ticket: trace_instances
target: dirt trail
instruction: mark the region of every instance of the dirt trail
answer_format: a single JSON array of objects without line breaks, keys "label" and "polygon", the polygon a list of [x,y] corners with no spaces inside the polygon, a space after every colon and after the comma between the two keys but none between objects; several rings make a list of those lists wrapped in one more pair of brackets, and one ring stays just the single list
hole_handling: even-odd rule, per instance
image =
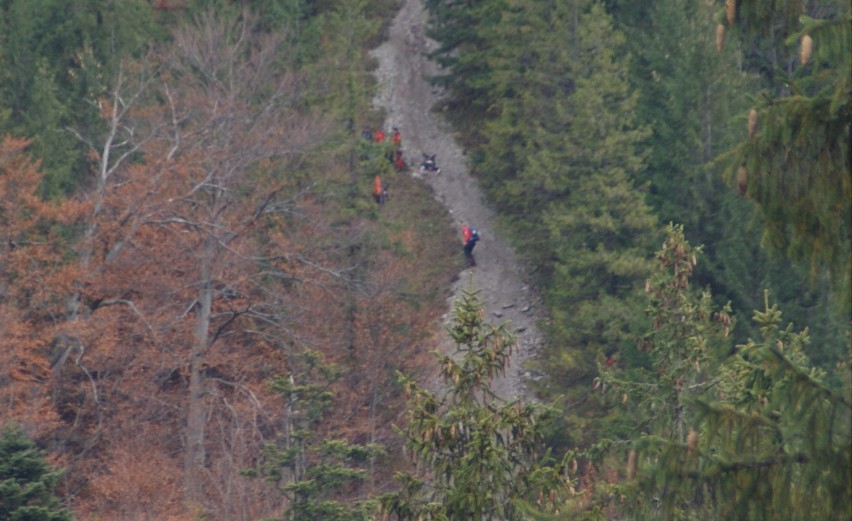
[{"label": "dirt trail", "polygon": [[[427,14],[420,0],[406,0],[392,24],[389,39],[372,52],[379,64],[376,74],[380,85],[375,104],[385,110],[387,115],[386,128],[398,127],[401,131],[405,153],[409,162],[419,167],[421,153],[437,154],[437,162],[443,171],[437,176],[430,174],[423,176],[433,189],[435,196],[449,210],[458,231],[463,223],[478,228],[481,238],[475,250],[478,265],[463,272],[454,288],[454,295],[458,295],[462,289],[479,289],[481,297],[487,302],[488,318],[492,323],[508,321],[519,342],[507,375],[493,384],[499,396],[509,399],[529,395],[524,385],[523,362],[534,353],[542,338],[536,323],[542,314],[539,296],[523,281],[523,273],[511,247],[495,233],[495,215],[486,205],[477,181],[470,176],[463,151],[454,139],[452,127],[430,111],[442,94],[424,79],[438,72],[437,66],[425,56],[437,45],[425,35]],[[447,351],[452,346],[448,335],[442,332],[442,341]],[[445,322],[450,318],[449,313],[443,317]],[[458,256],[462,255],[460,241]],[[415,170],[411,175],[420,176]]]}]

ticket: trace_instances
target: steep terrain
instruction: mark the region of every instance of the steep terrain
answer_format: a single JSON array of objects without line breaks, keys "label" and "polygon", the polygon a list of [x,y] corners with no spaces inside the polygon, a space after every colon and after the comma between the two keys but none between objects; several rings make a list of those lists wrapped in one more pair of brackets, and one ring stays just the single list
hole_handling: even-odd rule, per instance
[{"label": "steep terrain", "polygon": [[[453,218],[459,238],[458,250],[447,254],[462,256],[459,228],[465,223],[478,229],[481,239],[474,252],[478,265],[464,271],[455,285],[454,294],[458,295],[463,290],[480,290],[480,297],[487,302],[488,320],[493,323],[507,321],[518,339],[518,347],[506,376],[495,382],[494,387],[498,394],[509,399],[526,395],[523,362],[534,353],[541,340],[537,323],[541,318],[542,309],[539,297],[524,280],[523,272],[511,247],[498,235],[494,213],[487,206],[477,182],[469,173],[464,152],[455,140],[451,126],[431,111],[441,96],[440,90],[430,85],[426,79],[437,72],[437,66],[425,56],[437,45],[425,35],[427,14],[420,0],[406,0],[391,26],[388,40],[373,52],[379,63],[376,74],[381,87],[375,103],[387,112],[386,128],[398,127],[403,137],[403,147],[412,169],[411,175],[419,176],[418,168],[422,153],[436,154],[441,175],[425,174],[424,179],[432,188],[437,199],[443,203]],[[445,332],[441,337],[447,350],[451,345]]]}]

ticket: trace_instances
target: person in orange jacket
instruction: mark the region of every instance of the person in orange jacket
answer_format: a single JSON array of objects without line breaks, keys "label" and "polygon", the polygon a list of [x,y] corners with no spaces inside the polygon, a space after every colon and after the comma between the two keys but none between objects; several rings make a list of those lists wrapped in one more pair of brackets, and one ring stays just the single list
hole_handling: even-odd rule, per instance
[{"label": "person in orange jacket", "polygon": [[387,196],[386,190],[383,186],[380,176],[376,175],[374,178],[374,185],[373,189],[372,194],[377,204],[382,204],[386,200]]},{"label": "person in orange jacket", "polygon": [[392,142],[394,148],[397,149],[401,146],[401,135],[397,127],[393,127]]}]

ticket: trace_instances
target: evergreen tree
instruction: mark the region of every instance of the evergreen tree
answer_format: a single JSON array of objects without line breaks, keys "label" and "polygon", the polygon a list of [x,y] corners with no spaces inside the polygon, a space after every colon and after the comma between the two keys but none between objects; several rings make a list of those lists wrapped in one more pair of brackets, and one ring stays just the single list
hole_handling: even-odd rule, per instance
[{"label": "evergreen tree", "polygon": [[[748,110],[749,98],[761,87],[756,74],[743,74],[743,55],[755,54],[734,38],[718,40],[714,21],[719,15],[715,6],[686,0],[664,0],[633,7],[614,0],[607,3],[629,37],[628,46],[634,59],[630,74],[638,90],[637,123],[654,130],[642,144],[649,154],[647,164],[638,174],[638,179],[648,184],[649,201],[660,221],[681,223],[689,240],[703,245],[704,261],[697,266],[694,275],[695,282],[710,288],[717,305],[730,301],[739,325],[733,332],[736,341],[743,342],[758,332],[748,317],[748,311],[761,306],[763,289],[770,288],[784,309],[799,321],[811,324],[815,346],[839,346],[845,334],[845,319],[825,296],[829,281],[823,276],[809,282],[806,269],[792,265],[780,254],[759,244],[764,220],[754,214],[753,204],[732,190],[723,178],[723,168],[715,160],[721,153],[735,146],[743,129],[742,114]],[[842,353],[829,351],[809,353],[818,364],[831,365]]]},{"label": "evergreen tree", "polygon": [[576,86],[570,100],[571,123],[561,135],[553,135],[565,144],[542,151],[541,156],[561,150],[571,151],[565,161],[560,163],[558,183],[562,196],[547,207],[543,218],[554,267],[545,297],[552,310],[552,342],[542,353],[540,364],[547,373],[544,389],[549,397],[566,391],[573,424],[566,433],[569,437],[594,438],[593,430],[583,428],[583,416],[600,414],[601,409],[589,399],[586,392],[594,377],[596,361],[628,344],[642,322],[641,288],[651,269],[649,258],[657,232],[657,223],[644,201],[644,193],[634,185],[632,178],[642,163],[642,156],[635,148],[643,133],[632,124],[636,100],[626,80],[626,61],[617,58],[617,47],[621,39],[600,4],[594,4],[589,11],[581,14],[578,35],[580,61],[574,64]]},{"label": "evergreen tree", "polygon": [[514,520],[522,517],[516,501],[525,500],[546,509],[560,500],[564,484],[548,453],[543,450],[542,422],[548,414],[539,405],[505,401],[494,395],[489,385],[492,378],[504,371],[509,357],[516,344],[505,325],[495,327],[483,321],[483,305],[474,293],[465,292],[454,307],[453,323],[448,329],[458,351],[452,355],[437,354],[445,387],[444,391],[436,393],[401,375],[401,381],[410,397],[408,423],[402,432],[407,453],[427,475],[426,480],[404,472],[397,476],[403,487],[400,492],[386,495],[382,500],[384,510],[402,520],[482,521],[492,519]]},{"label": "evergreen tree", "polygon": [[636,347],[625,351],[613,366],[600,365],[601,377],[598,382],[621,402],[619,421],[629,425],[621,434],[626,439],[651,432],[684,443],[693,417],[687,403],[692,398],[704,396],[709,387],[718,384],[713,377],[730,348],[727,338],[733,327],[728,307],[714,312],[710,293],[706,291],[699,293],[689,284],[702,249],[689,247],[682,226],[668,225],[666,240],[657,255],[657,268],[646,284],[650,332],[641,336]]},{"label": "evergreen tree", "polygon": [[520,218],[514,221],[514,232],[523,243],[522,248],[538,263],[544,264],[550,256],[542,223],[543,211],[548,204],[563,197],[570,182],[573,144],[563,136],[572,123],[573,109],[571,100],[576,72],[572,68],[572,57],[577,55],[576,20],[578,2],[541,2],[505,12],[497,34],[497,44],[505,51],[492,57],[497,100],[494,104],[494,119],[484,122],[482,151],[475,167],[489,190],[489,195],[503,211]]},{"label": "evergreen tree", "polygon": [[653,130],[644,143],[649,153],[646,167],[642,169],[640,178],[649,183],[649,200],[662,221],[683,224],[688,236],[699,241],[704,222],[708,228],[717,225],[713,217],[721,204],[716,193],[722,191],[718,173],[705,167],[718,153],[732,144],[730,119],[745,108],[742,92],[752,86],[736,69],[734,53],[717,53],[714,47],[715,35],[710,21],[714,11],[704,3],[685,0],[664,0],[648,6],[648,26],[624,28],[631,36],[629,48],[634,58],[630,73],[638,91],[637,120]]},{"label": "evergreen tree", "polygon": [[[703,262],[696,267],[695,280],[702,285],[709,285],[717,303],[731,301],[735,308],[747,310],[758,305],[763,288],[778,285],[766,275],[772,259],[756,245],[750,206],[732,193],[722,179],[719,167],[711,164],[716,155],[734,144],[731,120],[746,107],[744,94],[756,84],[736,69],[736,53],[719,53],[714,49],[715,36],[711,21],[715,9],[705,3],[683,0],[662,0],[644,5],[642,12],[628,16],[623,7],[616,7],[624,31],[629,35],[628,44],[633,60],[630,74],[637,87],[637,122],[653,130],[641,144],[648,154],[647,164],[637,173],[637,178],[648,186],[648,202],[661,222],[674,222],[683,225],[685,235],[693,242],[705,245]],[[750,332],[746,326],[735,333],[745,340]],[[796,276],[788,274],[779,280],[791,285]]]},{"label": "evergreen tree", "polygon": [[[594,422],[601,436],[587,449],[579,452],[579,456],[589,462],[594,470],[587,473],[611,476],[607,482],[592,480],[586,493],[567,503],[564,509],[574,519],[596,519],[605,514],[611,517],[623,515],[630,519],[654,519],[657,513],[655,503],[637,489],[636,477],[637,447],[650,440],[666,440],[671,443],[686,444],[698,414],[692,404],[698,397],[705,397],[719,385],[718,367],[729,351],[731,330],[734,325],[727,307],[714,312],[710,293],[691,287],[691,279],[702,249],[693,249],[685,239],[683,225],[668,225],[666,239],[656,256],[656,270],[650,275],[645,287],[649,330],[596,367],[598,373],[593,388],[611,414]],[[653,466],[653,453],[641,453]]]},{"label": "evergreen tree", "polygon": [[754,318],[760,327],[761,337],[738,347],[738,353],[720,372],[717,395],[704,395],[690,403],[696,416],[686,440],[648,436],[638,443],[640,458],[639,478],[646,498],[660,497],[662,513],[665,518],[726,519],[847,519],[852,505],[852,483],[849,478],[852,461],[849,449],[852,444],[852,404],[848,399],[850,391],[848,367],[842,391],[831,390],[823,381],[824,372],[810,366],[802,347],[809,342],[807,331],[795,332],[792,325],[781,328],[781,313],[776,306],[770,306],[767,298],[764,311],[756,311]]},{"label": "evergreen tree", "polygon": [[765,242],[781,250],[793,260],[809,265],[814,274],[826,269],[831,273],[840,303],[848,311],[852,265],[850,249],[852,213],[849,195],[852,185],[849,148],[850,137],[849,108],[852,91],[850,84],[849,63],[852,56],[852,23],[848,2],[830,2],[806,9],[801,1],[786,1],[770,6],[755,0],[729,3],[724,18],[729,29],[736,29],[744,39],[760,37],[770,40],[773,59],[767,77],[773,81],[772,89],[756,103],[743,126],[744,141],[726,156],[729,179],[750,199],[756,202],[764,219]]},{"label": "evergreen tree", "polygon": [[493,90],[493,69],[489,59],[499,47],[495,32],[502,24],[502,14],[506,6],[506,0],[426,0],[425,4],[431,15],[427,34],[440,44],[430,55],[446,72],[432,79],[435,83],[447,87],[458,106],[481,116],[489,110],[495,98]]},{"label": "evergreen tree", "polygon": [[47,174],[43,190],[46,195],[55,196],[68,193],[85,180],[89,165],[85,156],[86,148],[74,133],[93,140],[102,132],[98,101],[105,94],[121,60],[139,54],[151,40],[162,38],[161,30],[154,24],[154,16],[150,3],[145,0],[10,0],[0,3],[0,61],[0,114],[8,110],[8,119],[0,118],[0,131],[33,139],[32,152],[40,160]]},{"label": "evergreen tree", "polygon": [[279,392],[285,401],[287,414],[284,432],[277,442],[266,447],[261,463],[257,469],[246,472],[250,475],[260,475],[277,486],[288,498],[284,521],[309,521],[320,519],[331,521],[366,521],[375,507],[371,501],[342,499],[346,490],[364,480],[367,472],[360,468],[383,451],[379,446],[352,444],[345,440],[321,437],[317,430],[329,409],[332,401],[331,385],[340,375],[340,371],[334,366],[325,362],[322,356],[312,351],[305,351],[290,358],[293,369],[291,373],[272,379],[269,387]]},{"label": "evergreen tree", "polygon": [[52,494],[62,473],[52,468],[45,460],[43,451],[38,450],[33,442],[19,429],[7,426],[0,434],[0,521],[70,521],[72,517],[69,511],[61,507],[58,499]]},{"label": "evergreen tree", "polygon": [[622,409],[621,428],[608,431],[613,436],[585,454],[618,481],[595,484],[585,497],[565,505],[566,520],[603,515],[633,519],[792,519],[847,519],[850,508],[852,456],[848,450],[852,440],[852,378],[847,361],[840,369],[845,378],[838,391],[824,384],[824,372],[810,365],[802,349],[810,341],[806,330],[797,333],[791,324],[782,329],[781,311],[765,297],[765,308],[754,313],[761,337],[737,347],[734,356],[728,356],[732,322],[727,309],[713,311],[709,294],[690,290],[690,279],[699,254],[684,240],[682,227],[670,227],[667,242],[658,254],[659,270],[648,282],[650,332],[639,339],[638,350],[630,357],[626,351],[613,366],[601,366],[601,375],[596,385]]},{"label": "evergreen tree", "polygon": [[[615,511],[628,512],[630,519],[654,518],[656,511],[652,501],[635,490],[637,447],[642,439],[667,440],[673,443],[686,444],[697,415],[692,403],[696,398],[706,396],[718,383],[718,365],[727,355],[733,323],[727,307],[715,312],[710,293],[693,288],[690,280],[698,263],[701,248],[693,249],[686,240],[682,226],[668,225],[666,240],[656,256],[657,267],[645,286],[650,330],[637,338],[636,344],[622,350],[612,364],[598,364],[599,374],[594,387],[604,395],[613,413],[601,423],[602,440],[586,454],[604,473],[608,471],[619,475],[621,481],[616,484],[596,484],[593,488],[594,503]],[[577,513],[588,509],[588,505],[578,502],[571,510]],[[624,496],[631,499],[625,502],[617,500]]]}]

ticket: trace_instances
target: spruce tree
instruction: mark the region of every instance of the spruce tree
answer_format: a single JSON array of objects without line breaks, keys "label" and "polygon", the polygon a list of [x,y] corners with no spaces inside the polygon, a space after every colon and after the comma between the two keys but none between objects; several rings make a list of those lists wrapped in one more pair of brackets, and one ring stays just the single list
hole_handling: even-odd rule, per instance
[{"label": "spruce tree", "polygon": [[[837,341],[845,336],[845,319],[826,297],[829,281],[825,275],[809,281],[806,267],[792,265],[781,253],[760,245],[764,218],[754,213],[754,205],[724,181],[724,166],[716,159],[738,143],[746,129],[744,116],[762,84],[757,74],[745,74],[741,65],[750,63],[756,53],[734,36],[717,33],[716,22],[725,16],[712,4],[687,0],[664,0],[628,8],[620,1],[607,2],[626,34],[633,59],[630,75],[638,90],[637,122],[654,130],[642,144],[649,154],[647,164],[636,177],[648,185],[649,201],[660,221],[682,223],[686,237],[695,244],[703,244],[704,260],[695,268],[694,282],[710,288],[717,305],[730,301],[739,325],[733,332],[737,342],[743,342],[758,332],[749,319],[750,310],[761,306],[763,289],[769,288],[784,310],[798,321],[810,324],[816,345],[841,345]],[[815,363],[832,365],[839,353],[814,351],[811,355]]]},{"label": "spruce tree", "polygon": [[708,291],[700,294],[689,285],[701,249],[691,249],[680,227],[670,227],[668,239],[658,254],[659,270],[648,282],[650,332],[639,338],[637,356],[621,358],[613,367],[602,367],[597,385],[621,410],[620,427],[608,431],[612,435],[598,464],[620,466],[621,484],[596,488],[597,501],[633,519],[845,519],[850,509],[850,444],[852,440],[852,404],[849,400],[850,382],[847,364],[843,368],[846,379],[838,390],[827,386],[824,371],[811,367],[803,350],[809,339],[807,331],[796,332],[791,324],[782,328],[781,311],[765,297],[764,309],[753,314],[761,337],[738,346],[731,357],[729,332],[734,325],[727,308],[714,311]]},{"label": "spruce tree", "polygon": [[692,248],[685,238],[682,225],[668,225],[666,239],[656,257],[657,268],[646,284],[647,313],[651,330],[638,338],[637,345],[621,354],[618,364],[600,366],[601,374],[598,384],[614,394],[621,414],[619,421],[627,424],[621,435],[627,437],[652,433],[685,443],[692,417],[687,401],[705,395],[708,388],[717,383],[713,377],[721,359],[725,357],[730,347],[728,337],[733,327],[728,306],[714,312],[710,293],[693,288],[690,281],[701,254],[701,248]]},{"label": "spruce tree", "polygon": [[764,242],[782,251],[793,260],[807,265],[815,273],[829,270],[841,305],[848,311],[852,265],[851,241],[852,205],[849,194],[852,189],[852,171],[850,167],[850,100],[852,96],[849,67],[852,56],[852,21],[848,2],[826,2],[822,5],[807,7],[798,1],[782,1],[770,6],[756,0],[727,3],[723,27],[748,42],[755,38],[768,41],[773,60],[765,75],[772,83],[770,89],[756,100],[753,108],[744,115],[741,130],[742,142],[727,154],[728,178],[743,195],[756,202],[763,217],[765,229]]},{"label": "spruce tree", "polygon": [[576,79],[575,89],[570,98],[571,123],[562,134],[554,134],[552,139],[562,141],[562,146],[549,147],[536,162],[559,150],[571,151],[555,177],[551,172],[553,186],[560,186],[561,196],[549,204],[543,216],[553,263],[553,274],[545,297],[552,310],[552,342],[542,354],[540,363],[547,373],[544,390],[549,397],[566,391],[573,425],[566,431],[576,444],[595,435],[592,429],[584,429],[587,419],[583,416],[600,414],[601,408],[588,398],[586,390],[591,386],[596,362],[627,345],[642,323],[641,289],[651,269],[650,257],[657,238],[657,222],[644,201],[644,193],[633,181],[633,176],[642,163],[642,155],[636,147],[644,132],[633,125],[636,98],[626,80],[627,62],[620,56],[618,46],[623,40],[600,5],[595,4],[586,12],[581,13],[578,34],[580,60],[572,64]]},{"label": "spruce tree", "polygon": [[802,349],[810,340],[806,330],[796,331],[791,323],[783,328],[780,309],[765,296],[764,309],[753,314],[761,336],[737,347],[732,357],[729,333],[734,325],[726,307],[715,312],[709,294],[691,288],[690,280],[701,249],[691,249],[680,227],[669,227],[669,237],[657,257],[660,267],[647,284],[650,329],[638,339],[637,350],[629,356],[625,351],[613,365],[600,364],[601,375],[595,385],[621,412],[619,421],[612,424],[605,438],[586,454],[601,472],[618,479],[594,484],[585,496],[565,505],[566,519],[594,518],[603,513],[615,518],[720,520],[727,519],[847,519],[850,507],[852,458],[848,449],[852,441],[852,402],[848,399],[852,386],[848,362],[840,369],[845,376],[841,386],[831,387],[824,382],[825,372],[810,365]]},{"label": "spruce tree", "polygon": [[809,342],[807,330],[796,332],[792,324],[782,327],[781,311],[766,298],[765,310],[755,312],[754,318],[761,330],[761,337],[739,346],[737,355],[720,370],[716,394],[699,397],[691,403],[695,418],[687,438],[679,440],[648,436],[637,444],[640,455],[639,477],[646,498],[659,497],[663,516],[670,518],[688,514],[697,519],[779,519],[802,520],[815,519],[838,520],[847,519],[852,505],[852,483],[849,478],[852,461],[849,449],[852,444],[852,406],[848,374],[841,390],[835,390],[825,385],[824,372],[811,366],[802,348]]},{"label": "spruce tree", "polygon": [[565,484],[558,468],[544,449],[542,423],[549,413],[539,405],[517,401],[508,402],[496,396],[490,388],[491,379],[505,371],[516,342],[504,324],[495,327],[483,321],[484,306],[475,293],[465,292],[454,306],[452,323],[448,329],[457,351],[450,355],[437,353],[444,389],[435,393],[401,374],[401,381],[409,397],[408,423],[400,432],[404,439],[406,452],[425,475],[397,474],[403,489],[382,498],[383,510],[401,520],[483,521],[492,519],[515,520],[523,517],[516,501],[524,500],[547,510],[561,500]]},{"label": "spruce tree", "polygon": [[[731,345],[729,334],[734,325],[727,307],[715,311],[710,293],[691,286],[691,280],[701,255],[701,248],[692,248],[685,238],[682,225],[668,225],[666,239],[656,256],[657,267],[645,285],[649,331],[636,337],[635,344],[622,350],[612,364],[598,364],[599,375],[593,387],[604,396],[613,413],[601,426],[602,438],[596,448],[586,454],[604,472],[618,473],[621,481],[615,485],[595,484],[592,495],[597,503],[627,514],[630,519],[655,519],[658,513],[651,496],[639,492],[635,478],[638,462],[645,465],[642,470],[653,467],[653,452],[637,452],[636,447],[655,441],[680,444],[688,442],[697,413],[692,403],[697,398],[706,396],[718,383],[718,367]],[[619,501],[618,497],[628,497],[628,501]]]},{"label": "spruce tree", "polygon": [[[574,80],[571,62],[575,29],[572,25],[577,5],[560,2],[542,2],[505,11],[502,22],[495,33],[495,45],[501,51],[492,53],[496,98],[491,111],[493,117],[483,123],[481,153],[475,155],[475,168],[488,190],[489,196],[500,210],[512,216],[511,229],[521,251],[540,268],[543,281],[549,276],[551,254],[542,217],[547,205],[565,195],[566,177],[570,175],[572,150],[562,138],[572,119],[570,97]],[[565,35],[555,39],[554,34]]]},{"label": "spruce tree", "polygon": [[285,403],[287,414],[283,431],[278,440],[265,448],[258,467],[244,472],[251,476],[260,476],[276,486],[287,498],[287,508],[282,521],[309,521],[320,519],[331,521],[366,521],[375,507],[371,499],[348,500],[344,491],[363,482],[367,476],[365,468],[371,460],[383,452],[382,448],[373,444],[363,445],[351,443],[343,439],[323,438],[317,430],[332,406],[332,385],[340,376],[340,370],[332,364],[327,363],[319,353],[309,350],[291,355],[289,360],[293,370],[288,374],[273,378],[269,383],[270,388],[280,393]]},{"label": "spruce tree", "polygon": [[467,0],[460,2],[444,0],[426,0],[425,4],[430,12],[428,35],[439,42],[439,47],[430,55],[446,72],[433,78],[433,82],[447,88],[458,106],[481,117],[490,107],[494,99],[493,87],[494,83],[492,66],[489,62],[491,56],[499,46],[493,34],[500,25],[507,0]]},{"label": "spruce tree", "polygon": [[69,511],[60,507],[60,502],[53,492],[61,476],[61,472],[52,468],[45,460],[44,454],[20,429],[7,426],[0,434],[0,521],[70,521],[72,517]]},{"label": "spruce tree", "polygon": [[735,53],[718,53],[714,47],[715,37],[711,22],[713,10],[704,3],[687,0],[663,0],[649,5],[647,26],[624,28],[631,37],[628,44],[633,58],[630,75],[637,88],[637,121],[653,130],[644,143],[649,155],[639,178],[649,183],[649,200],[662,221],[683,224],[687,235],[695,240],[701,240],[695,235],[705,227],[719,226],[713,217],[721,204],[716,193],[724,189],[717,172],[706,166],[719,152],[734,144],[731,134],[731,118],[747,107],[741,93],[754,85],[736,71]]},{"label": "spruce tree", "polygon": [[727,355],[730,344],[730,333],[734,325],[727,307],[715,311],[710,293],[691,286],[691,279],[701,254],[701,248],[692,248],[685,238],[682,225],[669,225],[666,230],[666,238],[655,259],[656,268],[645,283],[645,297],[648,331],[636,334],[632,342],[597,365],[593,393],[600,398],[602,408],[611,411],[607,417],[596,419],[594,426],[600,434],[593,445],[579,452],[579,457],[590,463],[589,476],[606,475],[611,479],[604,481],[591,481],[588,490],[565,505],[566,519],[596,519],[605,512],[612,517],[623,516],[627,519],[656,519],[659,513],[652,494],[641,491],[636,480],[637,461],[645,465],[641,470],[655,469],[653,451],[637,452],[637,448],[652,442],[687,444],[692,426],[698,417],[693,401],[706,396],[719,384],[718,366]]}]

